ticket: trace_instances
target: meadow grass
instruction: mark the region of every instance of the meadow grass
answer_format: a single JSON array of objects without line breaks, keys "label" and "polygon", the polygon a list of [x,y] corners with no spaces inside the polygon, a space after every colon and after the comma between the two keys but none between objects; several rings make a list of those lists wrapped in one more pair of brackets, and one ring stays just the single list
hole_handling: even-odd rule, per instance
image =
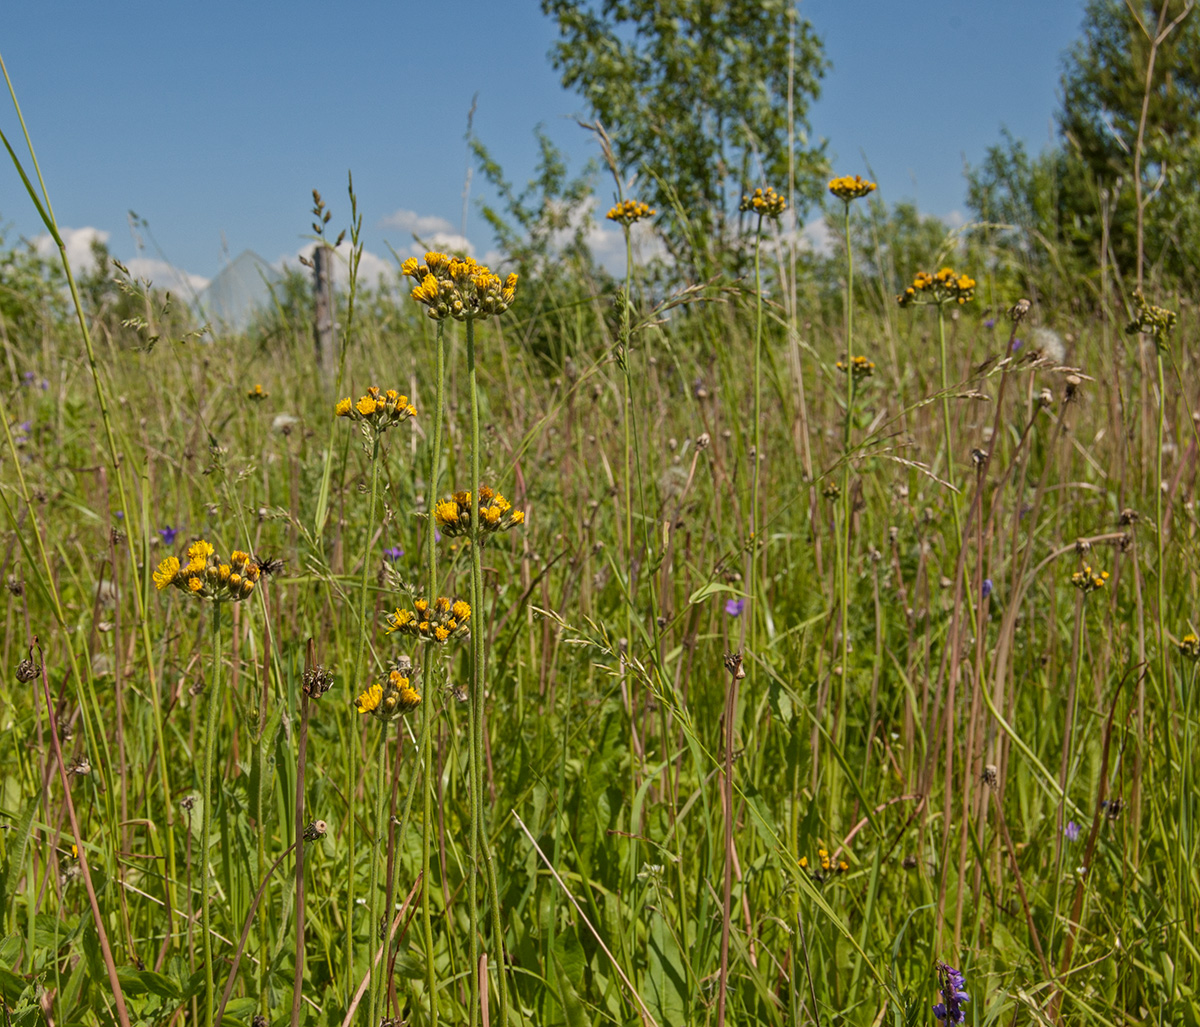
[{"label": "meadow grass", "polygon": [[[596,298],[599,335],[557,340],[569,360],[552,366],[525,344],[553,296],[478,322],[429,321],[402,286],[356,301],[337,382],[324,379],[310,349],[252,334],[155,341],[152,315],[131,345],[49,317],[37,339],[6,337],[3,422],[5,748],[0,753],[0,993],[12,1022],[77,1024],[257,1023],[818,1024],[929,1024],[965,979],[967,1023],[1199,1023],[1194,733],[1197,438],[1192,306],[1167,331],[1128,335],[1120,312],[1047,309],[982,289],[966,304],[901,312],[863,298],[845,308],[789,274],[766,225],[753,278],[648,300],[632,266],[616,303]],[[154,569],[198,539],[255,556],[257,581],[243,601],[208,605],[153,586]],[[398,611],[436,596],[470,596],[469,644],[429,644],[394,627]],[[335,418],[335,402],[377,386],[405,393],[417,414],[383,431],[370,416]],[[480,543],[482,485],[503,492],[526,518]],[[421,708],[380,722],[389,695],[408,705],[408,657]],[[465,490],[463,532],[448,527],[436,501]]]}]

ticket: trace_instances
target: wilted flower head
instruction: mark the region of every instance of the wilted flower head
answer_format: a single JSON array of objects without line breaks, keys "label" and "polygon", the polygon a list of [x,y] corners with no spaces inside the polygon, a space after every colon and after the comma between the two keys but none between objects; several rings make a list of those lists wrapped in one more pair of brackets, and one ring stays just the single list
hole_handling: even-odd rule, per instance
[{"label": "wilted flower head", "polygon": [[936,965],[942,1001],[934,1005],[933,1012],[936,1019],[945,1023],[956,1024],[965,1022],[965,1013],[961,1007],[969,1000],[969,995],[965,990],[965,982],[962,974],[947,964],[940,962]]},{"label": "wilted flower head", "polygon": [[1193,660],[1200,660],[1200,640],[1195,633],[1188,633],[1178,643],[1180,652],[1184,656]]},{"label": "wilted flower head", "polygon": [[949,267],[944,267],[936,273],[918,272],[910,286],[896,298],[902,307],[918,304],[941,305],[952,302],[963,304],[973,298],[977,281],[965,274],[959,274]]},{"label": "wilted flower head", "polygon": [[[480,543],[487,536],[523,523],[525,519],[525,511],[511,509],[511,505],[501,493],[487,486],[481,486],[479,491]],[[435,522],[438,529],[448,537],[470,535],[472,499],[470,491],[458,491],[449,498],[438,501],[434,511]]]},{"label": "wilted flower head", "polygon": [[360,423],[367,429],[379,433],[411,417],[416,416],[417,411],[413,405],[409,403],[408,397],[392,389],[382,393],[378,387],[371,386],[355,403],[348,397],[342,399],[335,405],[335,416],[348,418],[352,421]]},{"label": "wilted flower head", "polygon": [[423,264],[413,257],[403,262],[402,273],[418,282],[411,294],[412,299],[426,306],[430,317],[441,321],[448,316],[460,321],[479,320],[505,312],[515,299],[517,275],[512,273],[503,281],[486,266],[469,257],[455,258],[436,252],[427,252]]},{"label": "wilted flower head", "polygon": [[153,581],[159,591],[173,586],[190,595],[213,602],[235,602],[245,599],[251,594],[260,575],[259,567],[247,553],[236,550],[232,552],[228,563],[222,563],[210,543],[200,538],[188,548],[186,564],[173,556],[163,559],[153,575]]},{"label": "wilted flower head", "polygon": [[1110,574],[1106,571],[1094,571],[1090,564],[1084,564],[1081,569],[1073,573],[1070,583],[1085,594],[1103,588],[1106,584]]},{"label": "wilted flower head", "polygon": [[739,208],[743,212],[749,211],[768,218],[779,219],[787,207],[786,199],[769,186],[764,188],[757,188],[751,195],[743,195]]},{"label": "wilted flower head", "polygon": [[838,177],[831,180],[828,186],[830,192],[836,197],[847,203],[867,195],[876,190],[876,183],[864,179],[859,175]]},{"label": "wilted flower head", "polygon": [[413,601],[412,609],[398,608],[387,616],[386,634],[399,633],[428,642],[440,644],[469,634],[468,622],[471,615],[470,604],[460,599],[452,600],[446,597],[439,597],[432,604],[426,598],[418,598]]},{"label": "wilted flower head", "polygon": [[[876,365],[865,356],[859,355],[850,358],[850,368],[855,381],[861,381],[874,375]],[[845,373],[847,369],[845,363],[839,360],[836,365],[838,370]]]},{"label": "wilted flower head", "polygon": [[357,697],[355,703],[358,713],[368,713],[385,723],[398,714],[408,712],[416,708],[421,703],[421,696],[412,685],[409,678],[397,670],[392,670],[383,683],[374,683]]},{"label": "wilted flower head", "polygon": [[657,212],[644,202],[629,199],[618,203],[607,212],[606,217],[608,219],[628,226],[640,220],[651,217]]},{"label": "wilted flower head", "polygon": [[1152,336],[1160,350],[1165,346],[1167,338],[1177,322],[1177,314],[1173,311],[1149,304],[1140,290],[1134,292],[1135,309],[1133,320],[1125,327],[1128,334],[1144,333]]}]

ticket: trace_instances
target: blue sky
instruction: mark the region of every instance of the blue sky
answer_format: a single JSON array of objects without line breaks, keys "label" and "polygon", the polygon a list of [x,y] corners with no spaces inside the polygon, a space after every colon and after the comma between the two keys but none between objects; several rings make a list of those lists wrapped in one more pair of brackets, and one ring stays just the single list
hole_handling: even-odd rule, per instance
[{"label": "blue sky", "polygon": [[[41,0],[8,4],[0,28],[0,50],[13,80],[61,226],[71,229],[80,248],[92,232],[106,233],[112,251],[160,281],[164,258],[201,283],[245,248],[276,262],[304,246],[312,188],[320,188],[333,212],[335,229],[347,222],[346,172],[353,169],[369,253],[388,259],[387,243],[406,254],[413,229],[442,240],[461,233],[467,111],[478,92],[475,130],[514,182],[529,179],[536,158],[532,130],[540,123],[579,167],[595,150],[570,116],[584,111],[577,95],[563,91],[546,55],[557,34],[535,0],[493,5],[464,0],[442,8],[409,2],[211,2],[203,4]],[[800,10],[823,40],[833,67],[811,112],[813,135],[827,139],[835,173],[865,173],[869,162],[886,200],[915,199],[926,212],[952,217],[963,209],[963,162],[979,162],[1004,125],[1036,151],[1051,140],[1063,52],[1080,33],[1081,0],[931,0],[919,5],[888,0],[802,0]],[[0,219],[9,242],[42,231],[13,169],[0,165]],[[477,255],[484,256],[493,242],[472,201],[465,232]],[[15,144],[20,132],[7,97],[0,97],[0,126]],[[149,222],[140,250],[127,224],[130,209]]]}]

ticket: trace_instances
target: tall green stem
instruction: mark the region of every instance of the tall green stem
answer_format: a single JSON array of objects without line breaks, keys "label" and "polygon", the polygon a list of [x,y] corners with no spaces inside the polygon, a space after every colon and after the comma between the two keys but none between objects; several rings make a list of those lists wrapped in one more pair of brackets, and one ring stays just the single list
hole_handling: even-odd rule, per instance
[{"label": "tall green stem", "polygon": [[951,487],[951,502],[955,531],[955,547],[963,544],[959,504],[959,494],[956,486],[948,391],[949,387],[944,308],[942,303],[937,304],[939,336],[941,384],[943,416],[947,463],[947,480]]},{"label": "tall green stem", "polygon": [[381,736],[378,746],[375,791],[375,809],[374,832],[370,851],[371,865],[369,902],[369,943],[368,952],[370,1025],[379,1022],[388,959],[386,949],[380,961],[376,962],[374,955],[378,942],[388,939],[388,932],[380,932],[381,862],[386,859],[387,841],[387,799],[388,723],[381,724]]},{"label": "tall green stem", "polygon": [[762,459],[761,398],[762,336],[762,285],[760,257],[763,217],[760,213],[756,230],[754,264],[755,270],[755,296],[754,391],[753,458],[748,564],[747,569],[747,590],[750,596],[750,612],[747,619],[743,624],[743,631],[749,633],[751,648],[755,649],[755,627],[757,623],[757,567],[760,526],[759,522],[760,470]]},{"label": "tall green stem", "polygon": [[[421,920],[426,964],[426,984],[428,993],[430,1024],[435,1027],[438,1021],[437,984],[431,914],[430,889],[430,876],[433,823],[433,787],[431,690],[434,684],[434,656],[432,649],[427,651],[423,675],[423,696],[421,718],[421,749],[423,789]],[[436,534],[434,513],[438,495],[444,410],[444,387],[445,367],[444,322],[438,320],[436,336],[436,382],[430,478],[427,490],[427,507],[430,513],[427,535],[427,593],[432,603],[438,595]]]},{"label": "tall green stem", "polygon": [[854,384],[853,345],[853,260],[850,231],[850,201],[844,201],[845,214],[844,225],[847,267],[846,315],[846,404],[844,422],[844,444],[842,486],[843,520],[841,539],[841,674],[838,703],[836,736],[839,749],[844,743],[845,700],[849,673],[849,635],[848,612],[850,585],[850,552],[853,503],[851,493],[851,456]]},{"label": "tall green stem", "polygon": [[[364,546],[360,587],[359,626],[359,643],[355,660],[353,680],[356,688],[362,683],[364,665],[369,637],[368,613],[369,581],[372,564],[372,543],[375,525],[380,455],[380,437],[376,434],[372,436],[371,453],[371,482],[366,539]],[[347,981],[347,995],[353,995],[353,930],[348,928],[346,937]],[[351,788],[355,781],[357,738],[351,739],[350,753]],[[349,816],[349,846],[350,865],[354,866],[354,830],[355,816]],[[354,904],[354,889],[348,889],[347,925],[353,925]],[[370,969],[371,990],[369,1005],[374,1008],[375,971]],[[367,936],[373,940],[375,927],[371,925]],[[374,853],[373,849],[372,878],[374,884]],[[368,961],[373,968],[373,959]],[[351,794],[349,801],[354,802]],[[371,945],[369,953],[374,951]]]},{"label": "tall green stem", "polygon": [[213,1027],[215,1013],[215,995],[213,965],[211,911],[211,876],[209,870],[209,857],[213,808],[216,800],[213,794],[213,777],[216,742],[222,704],[220,603],[212,603],[212,632],[213,646],[211,666],[211,685],[207,695],[207,715],[202,768],[202,814],[200,847],[201,897],[201,925],[203,940],[205,983],[205,1025]]},{"label": "tall green stem", "polygon": [[1156,359],[1159,409],[1156,455],[1156,479],[1155,483],[1156,513],[1157,572],[1156,577],[1158,644],[1159,654],[1159,673],[1163,697],[1167,696],[1167,637],[1165,629],[1165,540],[1163,506],[1163,450],[1165,439],[1165,423],[1166,417],[1164,376],[1162,346],[1155,337],[1157,355]]}]

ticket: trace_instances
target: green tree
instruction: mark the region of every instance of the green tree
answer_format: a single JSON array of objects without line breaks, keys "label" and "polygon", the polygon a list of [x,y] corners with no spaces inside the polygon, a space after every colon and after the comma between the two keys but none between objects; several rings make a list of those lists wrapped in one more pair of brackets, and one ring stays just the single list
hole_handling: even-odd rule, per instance
[{"label": "green tree", "polygon": [[1200,199],[1194,186],[1200,167],[1200,19],[1193,0],[1089,0],[1085,8],[1084,31],[1067,56],[1062,78],[1063,104],[1057,121],[1066,143],[1094,179],[1097,193],[1112,197],[1113,248],[1122,269],[1141,279],[1143,254],[1153,270],[1178,278],[1195,266],[1200,249],[1195,229],[1200,226]]},{"label": "green tree", "polygon": [[821,193],[826,165],[822,147],[810,145],[807,110],[826,68],[821,42],[790,0],[542,0],[542,10],[556,21],[561,37],[550,52],[565,87],[577,90],[611,136],[621,175],[639,174],[638,196],[659,210],[661,229],[674,258],[701,272],[720,262],[736,237],[729,223],[743,188],[766,183],[786,192],[790,170],[795,176],[797,202],[815,200]]}]

